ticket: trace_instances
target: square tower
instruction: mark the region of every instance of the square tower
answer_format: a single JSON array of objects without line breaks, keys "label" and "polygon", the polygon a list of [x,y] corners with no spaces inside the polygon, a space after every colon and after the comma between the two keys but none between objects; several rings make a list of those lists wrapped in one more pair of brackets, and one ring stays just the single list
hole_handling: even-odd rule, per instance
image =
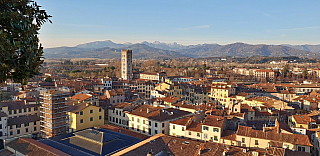
[{"label": "square tower", "polygon": [[121,53],[121,76],[123,80],[132,80],[133,75],[132,70],[132,50],[122,50]]},{"label": "square tower", "polygon": [[48,91],[42,94],[42,99],[40,107],[40,112],[41,124],[40,131],[42,132],[43,136],[49,137],[53,137],[61,134],[65,134],[69,128],[68,124],[67,123],[68,118],[67,111],[68,105],[66,105],[65,98],[69,97],[69,93],[60,91],[52,90],[53,91]]}]

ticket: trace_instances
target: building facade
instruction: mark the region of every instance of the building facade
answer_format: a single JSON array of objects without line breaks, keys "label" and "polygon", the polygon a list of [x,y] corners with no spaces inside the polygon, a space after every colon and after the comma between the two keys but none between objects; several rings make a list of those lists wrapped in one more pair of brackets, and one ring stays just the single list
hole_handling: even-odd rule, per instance
[{"label": "building facade", "polygon": [[51,137],[62,134],[65,134],[68,130],[67,117],[68,119],[67,110],[68,106],[67,106],[65,102],[66,102],[65,98],[69,97],[69,93],[60,91],[59,91],[54,90],[43,93],[40,109],[41,126],[41,130],[43,138],[44,137]]},{"label": "building facade", "polygon": [[122,50],[121,53],[121,78],[124,80],[132,80],[133,76],[132,67],[132,50]]}]

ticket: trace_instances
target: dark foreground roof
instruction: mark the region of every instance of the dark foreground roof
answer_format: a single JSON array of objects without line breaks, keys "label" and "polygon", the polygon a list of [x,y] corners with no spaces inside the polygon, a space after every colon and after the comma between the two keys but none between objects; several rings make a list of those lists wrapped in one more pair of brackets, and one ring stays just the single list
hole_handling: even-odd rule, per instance
[{"label": "dark foreground roof", "polygon": [[86,156],[93,155],[97,156],[110,154],[124,148],[128,147],[137,143],[141,141],[141,139],[123,134],[111,131],[104,129],[86,129],[77,132],[59,136],[46,140],[39,141],[62,151],[71,155],[82,155]]},{"label": "dark foreground roof", "polygon": [[16,151],[25,155],[32,156],[69,156],[69,154],[67,154],[59,150],[42,143],[30,138],[18,138],[6,144],[6,146],[7,146]]}]

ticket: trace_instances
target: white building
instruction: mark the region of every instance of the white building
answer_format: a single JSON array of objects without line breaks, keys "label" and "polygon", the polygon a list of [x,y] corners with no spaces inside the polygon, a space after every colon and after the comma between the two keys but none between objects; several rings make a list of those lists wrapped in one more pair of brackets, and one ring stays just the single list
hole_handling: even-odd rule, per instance
[{"label": "white building", "polygon": [[161,133],[168,135],[169,133],[169,122],[174,120],[188,116],[192,114],[192,113],[185,111],[175,109],[171,108],[164,109],[163,107],[155,107],[148,105],[142,105],[130,113],[128,113],[129,121],[129,129],[139,132],[143,134],[151,136],[156,134]]},{"label": "white building", "polygon": [[112,89],[112,79],[110,78],[102,78],[101,80],[103,84],[104,88],[105,89],[110,90],[108,89]]},{"label": "white building", "polygon": [[120,126],[126,128],[130,127],[129,126],[129,118],[127,114],[131,112],[136,108],[140,106],[136,104],[126,103],[128,102],[122,102],[124,103],[119,103],[112,107],[113,108],[108,109],[108,119],[109,123],[116,124],[114,125]]}]

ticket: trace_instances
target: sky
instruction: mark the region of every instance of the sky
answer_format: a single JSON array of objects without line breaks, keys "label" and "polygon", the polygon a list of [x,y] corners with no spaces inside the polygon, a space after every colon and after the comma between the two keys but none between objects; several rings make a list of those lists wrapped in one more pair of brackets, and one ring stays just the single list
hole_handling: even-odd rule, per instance
[{"label": "sky", "polygon": [[76,0],[36,0],[36,2],[52,16],[52,24],[48,23],[44,24],[40,31],[40,41],[45,48],[65,46],[75,46],[79,44],[96,41],[110,40],[116,43],[123,43],[127,42],[136,43],[140,43],[144,41],[152,42],[157,41],[169,43],[177,42],[184,45],[205,44],[217,43],[222,45],[239,42],[254,44],[320,44],[320,0],[314,0],[303,1],[299,0],[198,0],[159,0],[155,1],[151,0]]}]

